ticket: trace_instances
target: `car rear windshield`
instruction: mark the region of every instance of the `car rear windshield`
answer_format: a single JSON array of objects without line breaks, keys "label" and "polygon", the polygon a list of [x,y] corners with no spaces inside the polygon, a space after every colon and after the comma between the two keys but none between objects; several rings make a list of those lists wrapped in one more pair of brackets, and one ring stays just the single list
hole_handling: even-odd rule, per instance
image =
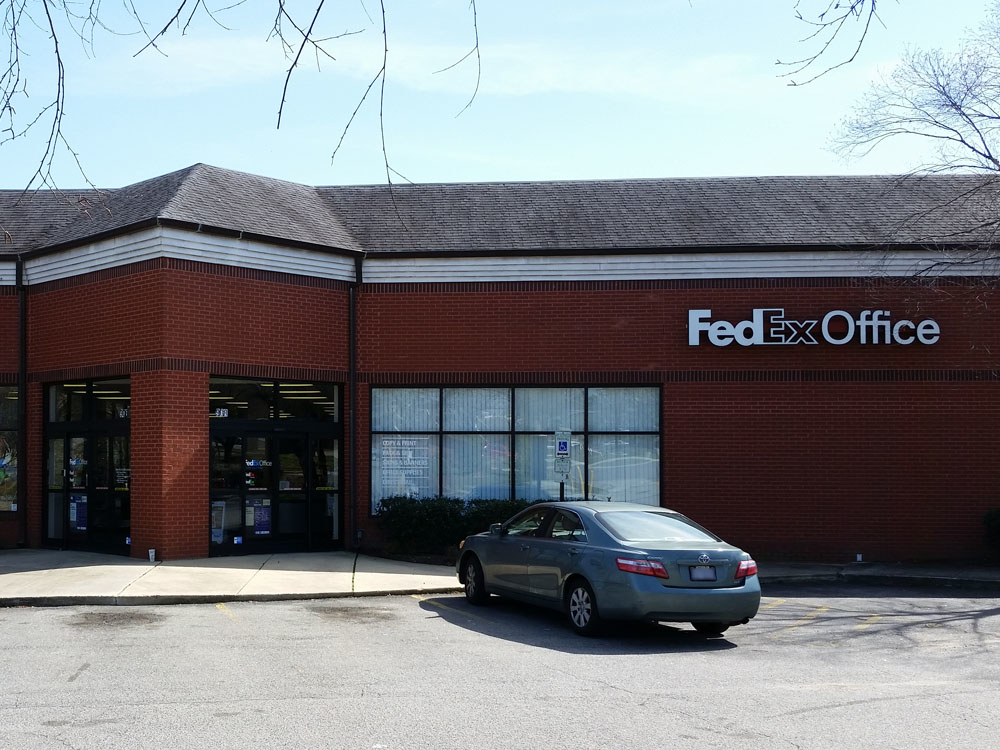
[{"label": "car rear windshield", "polygon": [[683,516],[654,511],[607,511],[596,514],[602,524],[618,539],[629,542],[720,541],[718,537]]}]

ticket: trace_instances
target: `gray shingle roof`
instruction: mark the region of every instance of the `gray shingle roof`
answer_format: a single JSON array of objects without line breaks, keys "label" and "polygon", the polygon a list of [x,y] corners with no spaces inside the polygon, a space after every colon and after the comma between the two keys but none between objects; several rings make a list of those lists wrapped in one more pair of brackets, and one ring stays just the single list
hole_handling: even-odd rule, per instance
[{"label": "gray shingle roof", "polygon": [[776,177],[402,185],[313,187],[197,164],[185,169],[112,191],[0,192],[0,227],[8,234],[0,243],[0,254],[8,255],[79,243],[155,221],[200,225],[207,231],[239,232],[277,242],[376,253],[477,253],[585,251],[819,247],[959,243],[992,239],[993,227],[969,231],[996,216],[1000,188],[989,179],[965,174],[912,177]]},{"label": "gray shingle roof", "polygon": [[[191,167],[115,190],[82,192],[72,201],[57,201],[44,192],[26,195],[17,203],[20,192],[0,191],[0,225],[7,229],[14,241],[2,247],[6,253],[21,252],[47,246],[71,244],[159,219],[203,226],[208,230],[222,230],[282,241],[352,251],[361,250],[354,239],[312,187],[218,168],[198,163]],[[47,231],[37,230],[38,220],[49,223]]]},{"label": "gray shingle roof", "polygon": [[794,246],[850,246],[880,244],[960,243],[970,241],[969,229],[995,213],[998,186],[975,176],[940,175],[913,177],[776,177],[419,185],[393,186],[392,194],[386,186],[331,187],[318,189],[367,252],[471,252],[683,248],[770,248]]}]

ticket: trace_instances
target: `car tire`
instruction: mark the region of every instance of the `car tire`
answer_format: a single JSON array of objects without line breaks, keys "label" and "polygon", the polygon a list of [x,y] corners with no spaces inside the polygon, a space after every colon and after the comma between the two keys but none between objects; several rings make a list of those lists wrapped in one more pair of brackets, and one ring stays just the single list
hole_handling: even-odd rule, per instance
[{"label": "car tire", "polygon": [[489,599],[489,594],[486,590],[484,576],[481,564],[474,555],[470,555],[466,560],[464,564],[464,590],[467,601],[474,605],[484,605]]},{"label": "car tire", "polygon": [[703,635],[714,636],[720,635],[726,631],[729,627],[728,624],[720,622],[694,622],[692,624],[698,633]]},{"label": "car tire", "polygon": [[575,578],[568,584],[566,595],[566,614],[571,626],[576,633],[587,636],[598,634],[602,629],[603,624],[599,612],[595,595],[590,585],[583,578]]}]

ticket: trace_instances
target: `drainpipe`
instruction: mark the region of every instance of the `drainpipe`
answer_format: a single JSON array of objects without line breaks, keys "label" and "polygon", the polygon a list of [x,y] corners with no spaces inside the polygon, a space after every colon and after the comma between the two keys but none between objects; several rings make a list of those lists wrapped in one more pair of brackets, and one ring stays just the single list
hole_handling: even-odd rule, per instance
[{"label": "drainpipe", "polygon": [[24,280],[24,262],[19,254],[16,259],[16,270],[15,283],[18,296],[18,323],[19,329],[18,340],[18,398],[17,407],[18,411],[17,462],[17,499],[19,530],[18,546],[24,546],[26,542],[27,520],[26,493],[27,487],[26,467],[27,445],[27,412],[26,408],[27,386],[27,292]]},{"label": "drainpipe", "polygon": [[357,389],[357,297],[363,277],[363,255],[355,257],[355,278],[349,289],[349,300],[348,383],[350,398],[348,425],[350,452],[348,459],[348,478],[351,503],[350,525],[351,541],[355,550],[360,548],[364,530],[359,528],[358,519],[358,488],[356,467],[358,454],[357,445],[357,408],[358,402]]}]

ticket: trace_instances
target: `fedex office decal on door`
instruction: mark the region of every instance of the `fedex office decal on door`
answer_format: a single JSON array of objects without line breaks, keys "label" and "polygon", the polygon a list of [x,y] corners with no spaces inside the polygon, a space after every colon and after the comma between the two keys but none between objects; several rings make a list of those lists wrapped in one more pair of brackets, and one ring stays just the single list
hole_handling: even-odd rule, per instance
[{"label": "fedex office decal on door", "polygon": [[834,310],[825,314],[822,318],[799,320],[786,317],[784,308],[755,308],[750,319],[737,322],[712,319],[712,311],[707,309],[691,309],[688,316],[689,346],[700,346],[704,340],[715,346],[726,346],[734,342],[742,346],[769,345],[816,344],[823,342],[834,345],[842,345],[854,342],[862,344],[888,344],[909,345],[916,342],[926,345],[938,343],[940,336],[940,327],[935,320],[928,318],[918,321],[903,319],[894,321],[889,310],[865,310],[856,316],[842,310]]}]

